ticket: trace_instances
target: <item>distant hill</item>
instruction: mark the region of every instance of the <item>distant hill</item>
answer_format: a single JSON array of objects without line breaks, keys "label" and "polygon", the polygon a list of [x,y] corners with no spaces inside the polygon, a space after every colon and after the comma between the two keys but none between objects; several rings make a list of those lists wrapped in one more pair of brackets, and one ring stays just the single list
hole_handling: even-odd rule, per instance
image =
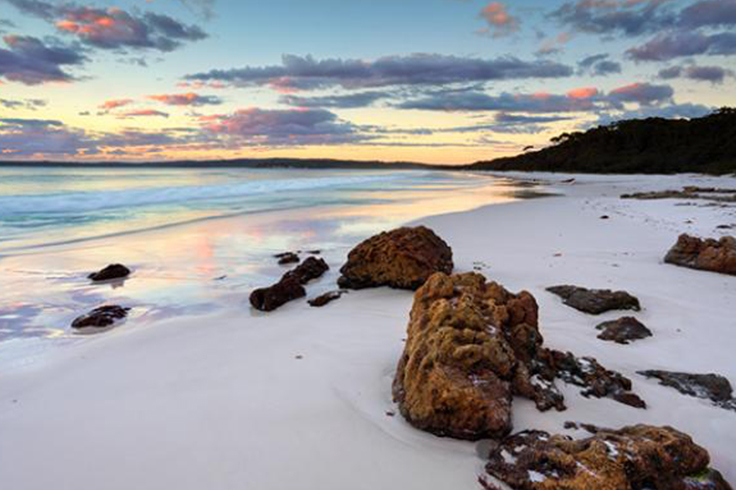
[{"label": "distant hill", "polygon": [[663,174],[689,172],[723,174],[736,172],[736,108],[724,108],[708,116],[687,120],[652,118],[641,120],[624,120],[583,132],[565,133],[552,139],[553,146],[520,155],[479,162],[463,167],[472,170],[490,170],[547,171],[581,173],[632,173]]},{"label": "distant hill", "polygon": [[92,162],[27,161],[0,161],[0,166],[45,167],[115,168],[129,168],[136,167],[159,168],[277,168],[312,169],[375,169],[384,170],[407,169],[444,169],[452,167],[409,162],[395,162],[323,159],[275,158],[265,159],[238,159],[204,160],[163,161],[151,162],[116,162],[112,161]]},{"label": "distant hill", "polygon": [[127,168],[140,166],[163,168],[278,168],[313,169],[443,170],[540,171],[579,173],[629,173],[666,174],[688,172],[716,174],[736,173],[736,108],[724,108],[708,116],[688,120],[655,118],[620,121],[583,132],[565,133],[552,139],[552,146],[536,151],[530,151],[514,157],[507,157],[465,165],[437,165],[409,162],[397,162],[321,159],[280,158],[166,161],[138,163],[128,162],[98,162],[0,161],[0,166],[100,167]]}]

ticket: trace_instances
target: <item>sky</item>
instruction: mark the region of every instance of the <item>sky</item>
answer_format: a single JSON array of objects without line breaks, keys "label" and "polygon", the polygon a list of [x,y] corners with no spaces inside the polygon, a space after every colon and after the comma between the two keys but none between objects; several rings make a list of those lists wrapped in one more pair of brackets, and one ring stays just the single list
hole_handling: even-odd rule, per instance
[{"label": "sky", "polygon": [[504,2],[473,0],[137,0],[110,1],[0,0],[0,160],[140,161],[286,157],[465,163],[516,154],[530,147],[541,148],[561,132],[581,131],[621,119],[656,117],[697,118],[736,101],[736,0],[517,0]]}]

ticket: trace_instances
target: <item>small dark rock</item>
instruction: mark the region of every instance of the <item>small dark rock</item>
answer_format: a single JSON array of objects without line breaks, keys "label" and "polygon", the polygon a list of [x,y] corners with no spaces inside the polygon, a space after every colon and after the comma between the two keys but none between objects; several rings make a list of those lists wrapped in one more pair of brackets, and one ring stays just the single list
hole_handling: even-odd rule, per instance
[{"label": "small dark rock", "polygon": [[569,285],[563,285],[546,288],[548,291],[561,297],[564,304],[583,312],[596,315],[611,310],[640,310],[640,304],[637,298],[624,291],[618,291],[591,289]]},{"label": "small dark rock", "polygon": [[596,433],[601,429],[596,426],[591,424],[571,421],[566,421],[563,426],[565,429],[572,430],[584,430],[592,434]]},{"label": "small dark rock", "polygon": [[328,264],[321,258],[309,257],[294,269],[286,273],[283,277],[286,278],[288,277],[296,279],[299,283],[303,285],[314,279],[321,277],[329,268]]},{"label": "small dark rock", "polygon": [[620,344],[627,344],[631,341],[642,339],[653,335],[651,331],[643,324],[633,317],[623,317],[616,320],[601,323],[595,328],[602,331],[597,338],[608,341],[613,341]]},{"label": "small dark rock", "polygon": [[600,215],[600,219],[605,220],[607,220],[611,218],[607,215],[602,215],[601,217]]},{"label": "small dark rock", "polygon": [[126,318],[130,308],[123,307],[115,305],[106,305],[95,309],[84,315],[77,318],[72,322],[71,327],[75,329],[84,329],[88,328],[103,329],[111,326],[120,320]]},{"label": "small dark rock", "polygon": [[297,279],[293,277],[283,277],[279,282],[269,287],[257,289],[252,292],[250,296],[250,302],[253,307],[261,311],[272,311],[292,300],[306,296],[306,291]]},{"label": "small dark rock", "polygon": [[566,382],[586,389],[580,393],[585,397],[594,397],[599,398],[608,397],[620,403],[637,408],[646,408],[646,403],[637,395],[631,391],[632,387],[632,381],[616,371],[609,370],[599,364],[595,358],[589,357],[578,358],[573,353],[550,350],[546,361],[556,376]]},{"label": "small dark rock", "polygon": [[734,225],[729,225],[725,224],[723,225],[719,225],[715,228],[718,229],[733,229],[734,227]]},{"label": "small dark rock", "polygon": [[321,250],[316,249],[314,250],[308,250],[307,253],[313,255],[319,255],[321,254]]},{"label": "small dark rock", "polygon": [[278,259],[278,265],[285,265],[300,262],[300,258],[296,253],[292,252],[286,252],[274,255],[274,257]]},{"label": "small dark rock", "polygon": [[338,299],[347,291],[341,290],[336,291],[330,291],[308,301],[309,305],[313,307],[322,307],[333,301]]},{"label": "small dark rock", "polygon": [[131,271],[128,268],[121,264],[111,264],[99,271],[89,274],[87,277],[93,281],[97,282],[118,279],[122,279],[130,275]]},{"label": "small dark rock", "polygon": [[736,399],[733,398],[733,391],[730,382],[724,377],[720,375],[711,373],[707,374],[695,374],[657,370],[638,371],[638,374],[642,375],[648,378],[654,378],[659,380],[661,385],[673,388],[685,395],[704,399],[708,399],[718,406],[727,409],[736,411]]}]

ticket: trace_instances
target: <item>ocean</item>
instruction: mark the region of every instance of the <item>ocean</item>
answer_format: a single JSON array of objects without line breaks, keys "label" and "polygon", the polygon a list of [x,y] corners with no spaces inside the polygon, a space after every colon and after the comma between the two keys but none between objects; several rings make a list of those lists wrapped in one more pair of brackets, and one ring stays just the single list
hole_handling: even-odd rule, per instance
[{"label": "ocean", "polygon": [[[122,168],[1,167],[0,172],[0,352],[25,362],[51,346],[83,340],[70,332],[69,324],[75,317],[101,304],[116,303],[132,307],[135,324],[144,325],[175,316],[209,313],[220,308],[242,308],[244,314],[252,314],[247,299],[251,289],[275,282],[284,270],[271,255],[288,250],[319,250],[331,266],[330,273],[309,289],[317,294],[334,288],[339,267],[349,249],[367,236],[429,215],[462,211],[488,204],[510,202],[529,193],[528,187],[509,180],[476,173],[414,170],[401,171],[349,170]],[[135,271],[129,280],[115,285],[95,285],[85,278],[88,273],[119,261]]]}]

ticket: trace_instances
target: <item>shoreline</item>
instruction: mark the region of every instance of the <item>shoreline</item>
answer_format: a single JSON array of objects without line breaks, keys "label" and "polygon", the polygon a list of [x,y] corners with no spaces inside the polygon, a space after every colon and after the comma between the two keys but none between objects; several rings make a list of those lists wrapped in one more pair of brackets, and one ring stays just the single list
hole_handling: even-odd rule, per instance
[{"label": "shoreline", "polygon": [[[43,364],[0,373],[0,486],[30,490],[56,488],[157,489],[285,488],[297,474],[305,488],[341,488],[348,484],[364,488],[477,488],[484,461],[479,456],[480,444],[438,438],[409,427],[390,400],[391,379],[403,346],[412,292],[381,289],[351,292],[323,309],[309,308],[305,302],[290,303],[274,313],[260,314],[237,302],[217,313],[184,319],[170,318],[132,329],[133,321],[84,343],[67,347]],[[730,482],[736,481],[736,414],[680,394],[635,374],[636,370],[657,368],[695,372],[718,372],[736,383],[736,370],[731,351],[736,339],[731,306],[736,298],[736,278],[662,264],[662,258],[680,232],[716,237],[716,226],[736,222],[736,207],[685,206],[679,201],[621,201],[620,193],[716,183],[722,187],[736,187],[736,178],[686,174],[675,176],[609,176],[490,172],[505,178],[517,173],[524,180],[555,178],[549,186],[565,194],[555,199],[531,199],[426,217],[412,223],[428,225],[454,249],[456,272],[478,271],[512,291],[529,290],[540,304],[540,326],[546,345],[597,358],[603,365],[630,377],[650,408],[641,411],[604,399],[584,399],[576,388],[559,383],[570,407],[564,412],[538,412],[530,401],[514,400],[514,430],[534,428],[579,436],[561,426],[569,420],[611,427],[641,423],[672,426],[686,432],[711,453],[712,462]],[[623,346],[598,340],[595,324],[623,315],[615,311],[592,318],[565,306],[544,287],[565,283],[627,290],[641,299],[643,310],[635,315],[654,331],[654,337]],[[331,274],[309,287],[316,290],[335,278]],[[330,258],[333,271],[341,265],[340,259]],[[559,183],[565,178],[576,178],[573,184]]]}]

